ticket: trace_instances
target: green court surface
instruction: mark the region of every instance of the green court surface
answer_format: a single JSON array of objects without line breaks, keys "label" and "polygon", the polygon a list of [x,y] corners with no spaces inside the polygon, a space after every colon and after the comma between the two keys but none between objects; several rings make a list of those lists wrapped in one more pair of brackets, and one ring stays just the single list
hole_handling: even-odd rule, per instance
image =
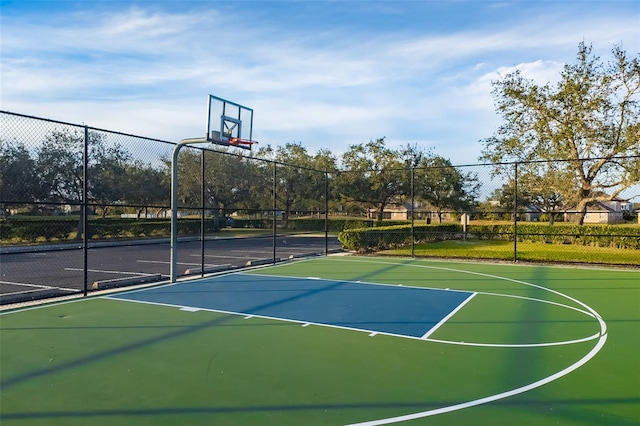
[{"label": "green court surface", "polygon": [[[339,256],[282,263],[237,274],[181,282],[177,284],[7,311],[0,315],[0,424],[5,425],[295,425],[399,424],[419,425],[640,425],[640,270],[628,270],[435,261],[409,259]],[[363,297],[371,296],[370,289],[384,289],[384,299],[372,310],[388,325],[403,327],[409,303],[395,298],[395,287],[461,291],[471,296],[419,336],[378,332],[374,321],[360,324],[354,319],[347,328],[322,322],[322,312],[350,311],[352,305],[334,302],[315,303],[334,290],[363,291]],[[271,301],[269,315],[260,310],[229,313],[215,307],[216,300],[233,292],[232,278],[240,281],[264,281],[264,292],[282,292],[282,300]],[[235,292],[234,302],[240,303],[262,291],[259,287]],[[295,293],[295,285],[306,286],[311,279],[321,284],[306,292]],[[149,302],[152,290],[155,297],[175,297],[175,303]],[[436,305],[425,303],[425,319]],[[221,290],[209,286],[219,283],[232,285]],[[424,292],[427,301],[440,292]],[[317,319],[305,322],[306,315]]]}]

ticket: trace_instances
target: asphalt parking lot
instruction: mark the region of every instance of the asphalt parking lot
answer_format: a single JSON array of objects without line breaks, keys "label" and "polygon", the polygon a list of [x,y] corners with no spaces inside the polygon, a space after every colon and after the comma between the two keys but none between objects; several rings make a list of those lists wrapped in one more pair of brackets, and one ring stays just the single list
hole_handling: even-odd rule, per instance
[{"label": "asphalt parking lot", "polygon": [[[49,246],[37,248],[4,248],[0,255],[0,304],[65,295],[83,292],[85,287],[84,252],[81,246]],[[203,248],[200,241],[179,241],[177,252],[177,275],[194,274],[200,275],[203,259],[205,271],[239,268],[252,264],[307,256],[324,254],[326,249],[336,251],[341,248],[336,237],[330,237],[326,242],[323,236],[306,236],[279,236],[275,240],[271,237],[219,239],[206,240]],[[159,241],[152,243],[147,241],[115,244],[88,244],[86,282],[89,291],[112,286],[132,285],[136,282],[165,280],[170,275],[170,245],[168,241]]]}]

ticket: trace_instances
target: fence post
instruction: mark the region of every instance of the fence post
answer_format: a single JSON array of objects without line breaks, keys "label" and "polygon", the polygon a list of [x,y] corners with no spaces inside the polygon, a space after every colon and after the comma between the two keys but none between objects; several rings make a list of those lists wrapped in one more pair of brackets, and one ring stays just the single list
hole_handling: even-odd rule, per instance
[{"label": "fence post", "polygon": [[87,181],[88,177],[88,161],[89,133],[88,128],[85,124],[84,129],[83,165],[83,170],[82,201],[81,211],[82,217],[82,235],[83,257],[83,293],[86,297],[88,293],[88,235],[87,231],[88,225],[88,202],[87,197],[88,189],[88,185]]},{"label": "fence post", "polygon": [[276,197],[277,183],[277,164],[274,160],[273,165],[273,181],[272,185],[273,185],[272,189],[273,195],[273,208],[272,231],[272,242],[273,250],[272,263],[276,264],[276,252],[277,238],[276,225],[277,201]]},{"label": "fence post", "polygon": [[329,252],[328,245],[328,233],[329,229],[328,208],[328,171],[325,170],[324,175],[324,195],[325,201],[324,199],[325,219],[325,256],[328,256]]},{"label": "fence post", "polygon": [[415,211],[414,213],[415,205],[414,182],[414,166],[412,163],[410,170],[410,180],[411,202],[411,258],[415,257],[415,238],[414,225]]},{"label": "fence post", "polygon": [[518,201],[517,203],[518,197],[518,165],[517,161],[514,165],[514,196],[513,200],[514,204],[513,217],[514,228],[513,232],[514,238],[514,246],[513,261],[517,263],[517,235],[518,237],[517,228],[517,217]]}]

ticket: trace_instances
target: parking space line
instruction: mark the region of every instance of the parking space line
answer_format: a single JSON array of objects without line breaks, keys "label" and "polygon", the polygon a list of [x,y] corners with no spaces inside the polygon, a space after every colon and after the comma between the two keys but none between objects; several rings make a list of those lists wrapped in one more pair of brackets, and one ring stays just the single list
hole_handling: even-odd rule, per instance
[{"label": "parking space line", "polygon": [[[158,275],[155,273],[151,273],[131,272],[123,271],[103,270],[91,269],[87,269],[88,272],[102,273],[113,274],[132,275],[141,276],[147,276]],[[64,268],[64,270],[71,271],[83,271],[83,269],[79,268]]]},{"label": "parking space line", "polygon": [[[170,262],[166,261],[162,261],[142,260],[136,260],[136,262],[140,263],[161,264],[170,264]],[[195,266],[201,266],[200,263],[177,262],[178,265]],[[216,266],[214,265],[204,265],[207,266]]]},{"label": "parking space line", "polygon": [[[5,284],[21,286],[28,287],[35,287],[39,289],[51,289],[55,290],[74,291],[74,292],[79,290],[75,289],[72,289],[63,287],[59,287],[43,285],[16,282],[8,281],[0,281],[0,284]],[[2,293],[2,295],[6,295],[8,293]]]},{"label": "parking space line", "polygon": [[[225,255],[208,255],[206,253],[204,257],[213,258],[217,258],[230,259],[228,258],[237,259],[254,259],[257,257],[253,256],[240,256],[231,254]],[[191,257],[199,257],[202,255],[196,254],[192,254]],[[197,265],[200,266],[199,262]]]}]

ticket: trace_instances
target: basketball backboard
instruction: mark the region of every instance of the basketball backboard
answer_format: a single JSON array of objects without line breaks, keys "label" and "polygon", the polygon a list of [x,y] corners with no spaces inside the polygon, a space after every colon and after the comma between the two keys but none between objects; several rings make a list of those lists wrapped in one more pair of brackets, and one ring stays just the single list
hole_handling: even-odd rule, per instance
[{"label": "basketball backboard", "polygon": [[213,95],[209,95],[209,99],[207,129],[207,138],[212,143],[227,146],[235,146],[246,149],[251,149],[252,144],[256,142],[252,138],[253,114],[252,109],[239,104]]}]

